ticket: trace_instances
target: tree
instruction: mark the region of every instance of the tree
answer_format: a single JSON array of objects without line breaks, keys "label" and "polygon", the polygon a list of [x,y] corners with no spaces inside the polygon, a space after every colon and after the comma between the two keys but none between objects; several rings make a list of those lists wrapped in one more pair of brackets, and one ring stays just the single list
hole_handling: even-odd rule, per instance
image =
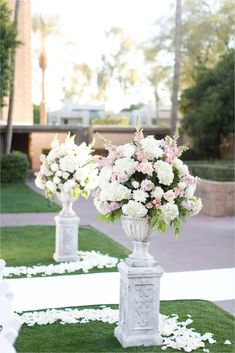
[{"label": "tree", "polygon": [[[5,141],[5,153],[8,154],[11,152],[12,139],[13,131],[12,127],[13,113],[14,98],[15,90],[14,80],[15,74],[15,64],[16,50],[16,46],[13,51],[11,56],[9,57],[10,63],[10,86],[9,99],[8,114],[6,130]],[[20,0],[16,0],[15,4],[14,15],[14,23],[13,23],[16,33],[15,31],[17,37],[17,32],[18,20],[20,5]],[[21,43],[19,42],[18,42],[17,46]],[[16,41],[16,36],[15,39]]]},{"label": "tree", "polygon": [[15,55],[16,49],[20,44],[20,42],[17,38],[17,29],[15,25],[10,18],[11,13],[5,0],[0,0],[0,18],[1,24],[0,47],[0,89],[0,109],[6,104],[4,99],[9,96],[10,86],[13,80],[12,73],[13,75],[11,63],[12,59]]},{"label": "tree", "polygon": [[46,42],[47,38],[54,35],[58,34],[58,16],[46,17],[40,16],[42,15],[38,15],[33,17],[32,25],[33,31],[39,35],[40,42],[39,59],[39,66],[41,70],[42,74],[41,88],[42,96],[41,94],[40,115],[40,124],[46,124],[46,117],[45,94],[45,73],[47,65]]},{"label": "tree", "polygon": [[191,138],[194,151],[201,155],[201,157],[219,157],[221,134],[226,135],[234,131],[234,49],[223,55],[215,68],[208,68],[204,66],[198,66],[195,85],[183,91],[180,105],[183,116],[181,123],[183,131]]},{"label": "tree", "polygon": [[175,132],[178,119],[178,98],[180,79],[181,54],[181,0],[176,0],[176,6],[175,27],[175,55],[174,72],[173,85],[172,98],[171,119],[171,133],[173,136]]}]

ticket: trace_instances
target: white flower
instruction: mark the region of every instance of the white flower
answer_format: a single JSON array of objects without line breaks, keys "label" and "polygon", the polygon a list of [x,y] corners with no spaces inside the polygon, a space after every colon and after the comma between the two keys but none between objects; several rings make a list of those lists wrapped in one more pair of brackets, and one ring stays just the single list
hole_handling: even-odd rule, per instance
[{"label": "white flower", "polygon": [[138,189],[140,190],[134,190],[133,193],[133,199],[136,201],[143,202],[143,204],[146,200],[148,196],[148,192],[147,194],[145,191]]},{"label": "white flower", "polygon": [[56,164],[55,162],[51,164],[50,169],[54,172],[58,171],[59,167],[57,163]]},{"label": "white flower", "polygon": [[188,186],[185,190],[185,196],[188,198],[192,198],[196,189],[196,184],[192,184]]},{"label": "white flower", "polygon": [[125,215],[130,217],[134,219],[142,218],[145,217],[148,211],[142,203],[131,200],[128,203],[122,206],[122,210]]},{"label": "white flower", "polygon": [[167,203],[163,205],[160,208],[162,215],[164,221],[168,224],[173,220],[178,217],[179,213],[177,205],[176,205],[172,203]]},{"label": "white flower", "polygon": [[173,182],[174,178],[174,174],[172,168],[172,166],[166,162],[159,160],[161,161],[157,161],[154,165],[155,170],[156,170],[158,178],[160,183],[164,185],[168,185],[168,186]]},{"label": "white flower", "polygon": [[227,345],[231,345],[231,341],[229,340],[225,340],[224,344]]},{"label": "white flower", "polygon": [[133,155],[135,151],[135,148],[133,144],[129,143],[122,145],[117,147],[117,152],[121,154],[120,155],[124,157],[131,158]]},{"label": "white flower", "polygon": [[160,148],[162,142],[160,140],[156,140],[153,136],[147,136],[147,137],[141,140],[141,146],[145,155],[146,155],[147,159],[152,160],[155,158],[157,159],[163,156],[163,152],[162,148]]},{"label": "white flower", "polygon": [[88,147],[84,141],[83,143],[78,146],[77,147],[78,160],[79,165],[82,166],[88,162],[91,158],[90,153],[91,153],[91,149],[89,145]]},{"label": "white flower", "polygon": [[180,190],[184,190],[186,187],[187,186],[185,182],[180,182],[178,183],[178,187]]},{"label": "white flower", "polygon": [[181,177],[189,174],[188,166],[183,163],[180,159],[176,158],[174,164],[177,168],[179,172],[179,176]]},{"label": "white flower", "polygon": [[55,184],[56,183],[54,183],[50,180],[49,180],[45,183],[45,187],[53,193],[55,193],[57,188]]},{"label": "white flower", "polygon": [[64,172],[63,171],[62,176],[64,179],[68,179],[69,175],[69,173],[68,172]]},{"label": "white flower", "polygon": [[48,153],[47,158],[48,161],[53,161],[57,158],[59,157],[59,153],[55,150],[53,149]]},{"label": "white flower", "polygon": [[128,199],[131,197],[131,192],[128,188],[121,184],[117,182],[113,182],[111,183],[107,183],[106,187],[105,188],[101,190],[100,197],[101,200],[104,201],[120,201]]},{"label": "white flower", "polygon": [[35,183],[38,188],[43,189],[45,188],[45,183],[43,181],[43,177],[41,173],[38,173],[36,179],[35,178]]},{"label": "white flower", "polygon": [[105,207],[105,203],[102,201],[96,198],[94,200],[94,204],[99,213],[103,214],[104,215],[108,214],[109,212],[110,211],[106,208],[108,207]]},{"label": "white flower", "polygon": [[43,175],[47,176],[51,176],[52,174],[52,173],[49,169],[47,165],[48,164],[42,164],[41,169],[40,167],[40,171]]},{"label": "white flower", "polygon": [[113,168],[113,172],[122,176],[126,174],[129,178],[136,170],[136,166],[138,165],[138,162],[133,160],[133,159],[124,157],[126,158],[117,159]]},{"label": "white flower", "polygon": [[72,157],[68,155],[60,159],[60,169],[65,172],[68,172],[73,173],[76,169],[77,167],[75,158]]},{"label": "white flower", "polygon": [[56,175],[53,179],[53,181],[55,184],[59,184],[61,181],[62,180],[58,177]]},{"label": "white flower", "polygon": [[98,176],[98,186],[102,188],[105,187],[106,183],[110,181],[112,174],[112,168],[108,167],[102,167],[102,168]]},{"label": "white flower", "polygon": [[151,193],[152,198],[158,198],[158,199],[162,198],[162,197],[164,193],[163,189],[161,187],[157,186]]},{"label": "white flower", "polygon": [[168,190],[164,195],[164,199],[169,202],[173,202],[176,196],[175,195],[174,191],[172,190]]},{"label": "white flower", "polygon": [[76,183],[73,179],[69,179],[71,180],[66,181],[63,186],[63,191],[66,192],[70,192],[72,188],[76,185]]},{"label": "white flower", "polygon": [[134,180],[132,183],[132,186],[136,189],[139,187],[140,183],[139,182]]},{"label": "white flower", "polygon": [[192,208],[190,212],[190,214],[194,216],[198,214],[200,211],[203,205],[202,206],[202,202],[200,198],[194,197],[189,200],[192,202]]},{"label": "white flower", "polygon": [[63,174],[64,173],[60,170],[58,170],[55,174],[56,176],[61,177]]}]

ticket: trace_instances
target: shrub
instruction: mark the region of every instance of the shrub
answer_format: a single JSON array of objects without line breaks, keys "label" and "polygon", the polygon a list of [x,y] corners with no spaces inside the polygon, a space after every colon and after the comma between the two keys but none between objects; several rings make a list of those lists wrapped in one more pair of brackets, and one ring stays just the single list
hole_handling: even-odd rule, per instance
[{"label": "shrub", "polygon": [[1,183],[24,183],[27,177],[27,173],[29,168],[29,162],[26,154],[25,154],[21,152],[15,151],[10,154],[1,156],[0,161],[0,169]]},{"label": "shrub", "polygon": [[235,172],[235,168],[233,163],[223,163],[219,161],[209,161],[211,162],[205,161],[189,161],[185,163],[187,164],[192,175],[198,176],[203,179],[218,181],[234,181]]}]

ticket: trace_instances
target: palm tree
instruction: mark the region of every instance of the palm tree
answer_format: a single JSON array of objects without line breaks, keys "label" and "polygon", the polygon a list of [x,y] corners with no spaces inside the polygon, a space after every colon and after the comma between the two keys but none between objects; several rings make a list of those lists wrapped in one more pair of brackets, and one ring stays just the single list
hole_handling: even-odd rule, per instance
[{"label": "palm tree", "polygon": [[39,58],[38,56],[39,62],[39,66],[42,72],[41,91],[40,116],[40,124],[46,124],[46,115],[45,94],[45,72],[47,68],[47,64],[46,43],[46,39],[51,36],[55,36],[58,32],[58,20],[59,20],[58,16],[46,17],[41,16],[43,15],[37,15],[33,17],[32,23],[32,27],[33,31],[39,35],[40,41]]},{"label": "palm tree", "polygon": [[181,0],[176,0],[176,6],[175,27],[175,58],[174,73],[173,86],[172,101],[171,122],[171,130],[172,136],[175,132],[178,119],[178,97],[179,87],[180,75],[181,53]]}]

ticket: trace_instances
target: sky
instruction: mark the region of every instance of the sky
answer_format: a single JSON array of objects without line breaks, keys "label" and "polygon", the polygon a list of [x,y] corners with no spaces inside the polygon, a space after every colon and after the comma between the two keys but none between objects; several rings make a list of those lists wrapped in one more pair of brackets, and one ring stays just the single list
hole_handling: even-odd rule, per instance
[{"label": "sky", "polygon": [[[59,109],[63,104],[61,100],[63,83],[70,79],[72,63],[76,62],[87,62],[93,69],[97,66],[101,54],[106,52],[105,30],[106,31],[113,26],[123,27],[126,33],[134,39],[139,40],[150,37],[153,32],[153,24],[160,17],[164,16],[170,11],[174,11],[174,6],[172,7],[172,0],[31,0],[32,15],[39,14],[47,16],[59,16],[60,28],[60,37],[50,38],[47,43],[48,63],[48,68],[46,74],[46,88],[47,106],[48,110],[52,110]],[[133,92],[133,96],[126,96],[116,88],[109,92],[106,108],[117,112],[124,107],[128,106],[132,103],[136,103],[141,100],[147,102],[152,100],[152,92],[149,86],[145,85],[141,91]],[[33,34],[32,38],[33,58],[33,99],[34,103],[39,103],[40,99],[40,72],[37,59],[39,42],[37,37]],[[136,63],[132,64],[138,66],[143,64],[136,59]]]}]

